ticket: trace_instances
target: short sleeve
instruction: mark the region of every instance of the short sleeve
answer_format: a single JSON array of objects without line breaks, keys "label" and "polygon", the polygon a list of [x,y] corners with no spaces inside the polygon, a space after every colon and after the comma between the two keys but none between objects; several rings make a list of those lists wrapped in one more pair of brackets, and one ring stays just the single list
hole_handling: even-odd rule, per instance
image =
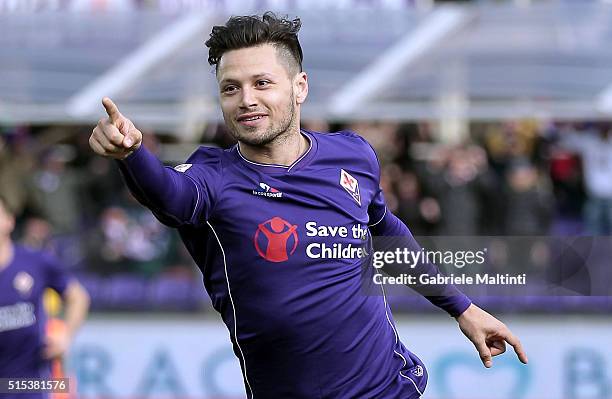
[{"label": "short sleeve", "polygon": [[53,289],[62,295],[66,289],[72,278],[72,277],[63,264],[56,258],[46,254],[42,256],[42,265],[43,265],[46,278],[46,286]]}]

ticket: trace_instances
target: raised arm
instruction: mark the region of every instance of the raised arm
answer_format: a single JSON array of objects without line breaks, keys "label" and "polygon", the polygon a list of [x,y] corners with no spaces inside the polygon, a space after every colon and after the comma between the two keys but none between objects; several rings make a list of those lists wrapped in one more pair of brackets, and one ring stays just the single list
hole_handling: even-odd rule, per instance
[{"label": "raised arm", "polygon": [[90,137],[89,142],[92,149],[98,154],[103,156],[120,160],[124,159],[142,146],[142,134],[134,125],[130,120],[121,114],[118,108],[110,98],[106,97],[102,101],[108,117],[99,120]]},{"label": "raised arm", "polygon": [[168,167],[164,167],[160,161],[142,145],[142,134],[128,118],[121,114],[118,108],[109,97],[105,97],[102,102],[108,116],[99,120],[90,137],[89,143],[94,152],[102,156],[117,160],[121,171],[130,190],[139,202],[151,209],[156,216],[164,223],[176,227],[184,224],[193,223],[198,219],[198,215],[203,209],[206,191],[197,181],[185,174]]}]

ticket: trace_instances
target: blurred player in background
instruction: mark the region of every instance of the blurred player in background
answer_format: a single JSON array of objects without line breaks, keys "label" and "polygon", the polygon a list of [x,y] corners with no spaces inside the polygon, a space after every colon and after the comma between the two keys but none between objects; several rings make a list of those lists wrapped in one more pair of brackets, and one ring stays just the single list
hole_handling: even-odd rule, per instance
[{"label": "blurred player in background", "polygon": [[[75,333],[87,316],[89,305],[89,296],[83,287],[53,258],[40,252],[29,250],[13,242],[11,236],[15,223],[15,218],[0,192],[0,378],[51,378],[52,362],[56,364],[55,377],[60,370],[58,365],[66,352]],[[43,305],[43,298],[48,287],[61,295],[64,305],[64,315],[63,324],[57,321],[47,324],[47,317]],[[47,398],[42,394],[15,394],[15,398]],[[1,398],[12,397],[7,394],[0,394]]]},{"label": "blurred player in background", "polygon": [[[215,66],[225,124],[239,143],[228,150],[200,147],[185,163],[174,168],[165,167],[142,144],[142,134],[108,97],[102,100],[109,118],[101,119],[90,136],[90,145],[97,154],[116,159],[132,194],[166,225],[175,226],[203,274],[205,286],[215,307],[227,325],[235,352],[241,366],[248,398],[416,398],[422,395],[428,377],[423,363],[400,342],[384,295],[365,295],[361,290],[363,258],[351,250],[348,256],[333,251],[333,247],[358,248],[371,236],[407,236],[413,248],[420,248],[405,225],[387,210],[379,181],[379,165],[374,151],[366,141],[352,131],[326,134],[300,129],[300,111],[308,93],[308,77],[302,70],[302,52],[297,36],[301,20],[286,20],[267,12],[261,17],[233,17],[223,26],[215,26],[208,41],[210,64]],[[491,357],[505,352],[505,341],[511,344],[524,364],[528,360],[518,340],[503,323],[477,307],[453,286],[440,286],[437,294],[427,298],[456,318],[462,331],[474,343],[486,368],[492,365]],[[439,273],[433,264],[422,264],[415,273]]]}]

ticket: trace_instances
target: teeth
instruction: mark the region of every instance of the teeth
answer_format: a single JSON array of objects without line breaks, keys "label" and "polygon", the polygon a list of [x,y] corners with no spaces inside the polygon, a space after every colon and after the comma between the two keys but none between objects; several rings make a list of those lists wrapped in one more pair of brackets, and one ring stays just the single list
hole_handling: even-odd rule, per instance
[{"label": "teeth", "polygon": [[261,116],[257,116],[255,117],[243,119],[246,121],[250,121],[257,120],[262,118]]}]

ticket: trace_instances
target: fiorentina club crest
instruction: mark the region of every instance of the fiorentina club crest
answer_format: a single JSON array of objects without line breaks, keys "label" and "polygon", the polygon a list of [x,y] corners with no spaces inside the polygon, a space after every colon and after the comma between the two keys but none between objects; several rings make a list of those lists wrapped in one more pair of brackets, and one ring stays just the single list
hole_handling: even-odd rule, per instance
[{"label": "fiorentina club crest", "polygon": [[32,276],[26,272],[20,271],[15,277],[13,281],[13,286],[19,293],[22,297],[26,297],[30,295],[34,284],[34,280]]},{"label": "fiorentina club crest", "polygon": [[347,172],[343,169],[341,169],[340,178],[340,184],[351,196],[361,207],[360,193],[357,179],[352,176]]}]

